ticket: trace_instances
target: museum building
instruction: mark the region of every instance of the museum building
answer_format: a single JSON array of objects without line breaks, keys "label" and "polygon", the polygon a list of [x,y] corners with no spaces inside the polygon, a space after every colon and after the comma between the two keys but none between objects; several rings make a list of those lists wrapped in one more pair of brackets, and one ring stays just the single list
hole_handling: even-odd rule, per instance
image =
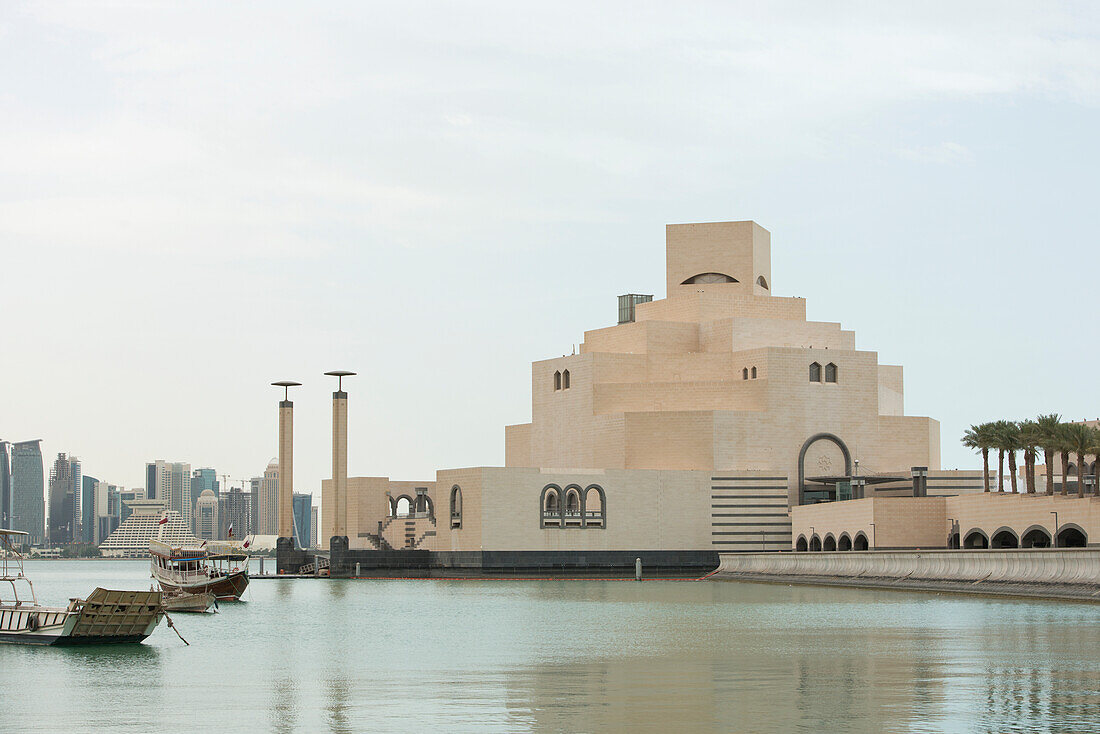
[{"label": "museum building", "polygon": [[980,471],[940,471],[939,423],[930,417],[904,415],[903,367],[879,364],[877,352],[856,349],[855,334],[837,323],[807,321],[805,299],[773,295],[769,232],[752,221],[668,225],[666,229],[666,299],[631,293],[619,297],[617,325],[585,332],[579,353],[532,363],[532,421],[505,427],[505,466],[440,469],[432,481],[393,481],[386,477],[346,477],[348,393],[334,393],[333,478],[323,482],[321,537],[332,538],[333,573],[357,563],[365,570],[398,562],[451,573],[617,573],[633,569],[635,558],[659,572],[687,574],[715,569],[719,552],[792,549],[792,506],[870,497],[955,495],[983,490]]}]

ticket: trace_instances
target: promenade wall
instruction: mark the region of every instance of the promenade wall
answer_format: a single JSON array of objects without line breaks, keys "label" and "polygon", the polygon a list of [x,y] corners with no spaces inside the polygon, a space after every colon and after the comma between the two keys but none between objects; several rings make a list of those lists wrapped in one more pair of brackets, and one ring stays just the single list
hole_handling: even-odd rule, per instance
[{"label": "promenade wall", "polygon": [[884,551],[813,553],[750,553],[720,554],[719,568],[711,578],[718,580],[754,580],[799,583],[862,586],[877,588],[899,588],[1040,597],[1100,600],[1100,548],[1065,549],[934,550],[930,551]]}]

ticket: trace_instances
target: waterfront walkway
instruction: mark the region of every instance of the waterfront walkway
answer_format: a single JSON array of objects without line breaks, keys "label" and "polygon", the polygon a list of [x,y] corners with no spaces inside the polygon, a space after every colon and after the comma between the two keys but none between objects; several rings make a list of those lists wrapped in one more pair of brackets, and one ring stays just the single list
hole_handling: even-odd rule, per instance
[{"label": "waterfront walkway", "polygon": [[839,586],[1092,601],[1100,601],[1100,548],[1075,548],[1071,549],[1015,549],[975,550],[802,552],[721,554],[719,567],[710,579]]}]

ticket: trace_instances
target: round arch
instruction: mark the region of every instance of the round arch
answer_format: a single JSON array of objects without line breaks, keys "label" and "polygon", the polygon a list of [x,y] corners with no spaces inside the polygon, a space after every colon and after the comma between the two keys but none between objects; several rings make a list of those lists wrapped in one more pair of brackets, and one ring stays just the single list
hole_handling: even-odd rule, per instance
[{"label": "round arch", "polygon": [[840,537],[837,543],[837,549],[840,551],[852,551],[852,542],[851,538],[847,532],[843,532]]},{"label": "round arch", "polygon": [[540,495],[539,508],[540,528],[546,527],[545,521],[548,514],[556,516],[559,522],[563,521],[563,506],[561,500],[562,488],[555,484],[550,484],[545,486]]},{"label": "round arch", "polygon": [[809,543],[809,551],[822,551],[822,544],[820,536],[815,533],[812,536]]},{"label": "round arch", "polygon": [[[413,513],[414,505],[414,500],[409,496],[404,494],[399,496],[395,499],[394,510],[394,517],[405,517]],[[404,510],[402,503],[404,502]]]},{"label": "round arch", "polygon": [[803,534],[798,536],[795,546],[795,550],[798,552],[804,552],[808,550],[808,546],[806,538]]},{"label": "round arch", "polygon": [[1046,528],[1040,525],[1032,525],[1026,529],[1020,539],[1020,547],[1025,548],[1048,548],[1052,546],[1052,535]]},{"label": "round arch", "polygon": [[865,551],[869,549],[869,543],[866,534],[861,531],[857,533],[853,541],[853,549],[857,551]]},{"label": "round arch", "polygon": [[828,533],[825,537],[822,546],[822,551],[837,551],[837,543],[835,538],[832,533]]},{"label": "round arch", "polygon": [[851,476],[852,462],[850,451],[844,442],[834,434],[822,432],[811,436],[801,447],[798,458],[798,505],[804,504],[805,494],[805,457],[809,448],[818,441],[824,440],[833,442],[841,451],[844,459],[846,476]]},{"label": "round arch", "polygon": [[581,495],[581,504],[582,516],[587,524],[588,513],[598,513],[600,520],[599,528],[606,528],[606,496],[602,487],[595,484],[591,484],[586,487]]},{"label": "round arch", "polygon": [[989,548],[1019,548],[1019,539],[1016,533],[1010,527],[1004,526],[997,529],[990,538]]},{"label": "round arch", "polygon": [[580,485],[572,484],[567,486],[563,489],[562,500],[563,510],[568,514],[576,514],[581,512],[581,495],[582,493]]},{"label": "round arch", "polygon": [[462,499],[460,486],[456,484],[451,489],[449,500],[450,515],[452,528],[460,528],[462,515]]},{"label": "round arch", "polygon": [[978,528],[973,528],[964,535],[963,546],[966,549],[985,549],[989,547],[989,539],[985,532]]},{"label": "round arch", "polygon": [[1086,547],[1088,542],[1087,533],[1079,525],[1072,523],[1067,523],[1059,527],[1058,536],[1057,547],[1061,548]]}]

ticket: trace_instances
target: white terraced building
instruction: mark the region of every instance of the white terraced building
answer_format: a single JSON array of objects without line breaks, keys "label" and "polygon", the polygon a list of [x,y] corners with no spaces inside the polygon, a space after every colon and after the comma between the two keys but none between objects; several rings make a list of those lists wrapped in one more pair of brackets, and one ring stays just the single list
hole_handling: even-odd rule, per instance
[{"label": "white terraced building", "polygon": [[[202,542],[193,536],[190,525],[174,510],[166,510],[164,501],[143,499],[127,501],[132,513],[99,547],[103,557],[130,558],[144,558],[148,556],[150,540],[154,538],[175,547],[188,546],[197,546]],[[162,525],[158,523],[165,516],[168,521]]]}]

